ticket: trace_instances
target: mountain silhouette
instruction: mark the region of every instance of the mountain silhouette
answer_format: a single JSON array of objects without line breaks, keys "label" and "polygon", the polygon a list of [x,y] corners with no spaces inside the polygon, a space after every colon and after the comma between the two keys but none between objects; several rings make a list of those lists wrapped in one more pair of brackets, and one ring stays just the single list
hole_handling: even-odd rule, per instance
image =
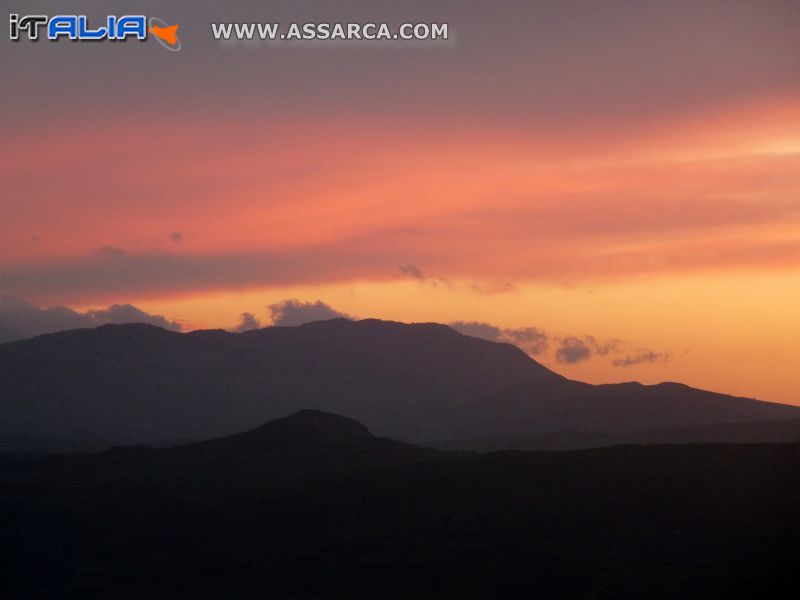
[{"label": "mountain silhouette", "polygon": [[181,334],[144,324],[114,325],[50,334],[0,345],[0,434],[60,439],[103,440],[118,444],[152,443],[165,440],[214,438],[243,431],[308,407],[356,418],[377,434],[419,443],[564,431],[625,432],[655,428],[800,418],[800,408],[702,391],[677,384],[645,386],[636,383],[596,386],[568,380],[538,363],[516,347],[466,336],[440,324],[405,324],[375,320],[332,319],[293,327],[273,327],[241,333],[209,330]]}]

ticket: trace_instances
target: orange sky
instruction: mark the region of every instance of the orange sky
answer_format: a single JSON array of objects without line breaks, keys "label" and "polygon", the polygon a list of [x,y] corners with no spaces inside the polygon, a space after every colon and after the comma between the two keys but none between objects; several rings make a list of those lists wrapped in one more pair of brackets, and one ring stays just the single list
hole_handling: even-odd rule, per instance
[{"label": "orange sky", "polygon": [[[83,309],[127,301],[180,322],[186,327],[232,327],[246,310],[268,323],[265,306],[290,298],[324,302],[349,315],[412,321],[481,321],[505,328],[538,327],[549,334],[550,351],[535,357],[565,375],[594,382],[674,380],[729,393],[800,404],[800,379],[795,370],[800,321],[800,88],[790,84],[781,71],[800,59],[769,69],[769,48],[739,60],[744,84],[737,89],[735,73],[711,70],[716,48],[708,40],[731,29],[686,31],[676,22],[674,47],[689,43],[707,64],[709,83],[693,65],[665,61],[650,47],[650,64],[669,86],[658,96],[659,82],[642,71],[635,82],[609,58],[607,82],[585,74],[589,94],[578,106],[571,87],[561,109],[556,95],[528,110],[511,102],[554,92],[538,80],[519,84],[521,76],[535,77],[536,64],[517,61],[515,69],[482,71],[485,81],[519,86],[515,99],[480,88],[464,101],[438,105],[456,92],[424,77],[423,66],[403,90],[333,87],[328,107],[303,88],[292,66],[279,75],[298,94],[292,103],[249,82],[241,90],[192,84],[186,76],[189,63],[165,94],[188,101],[159,103],[130,84],[137,102],[79,104],[77,86],[44,104],[34,87],[16,87],[3,110],[31,111],[38,119],[5,123],[0,145],[0,291],[42,305],[63,304]],[[615,351],[570,364],[558,361],[554,350],[569,336],[615,345]],[[250,71],[279,68],[205,46],[206,65],[219,84],[242,59]],[[575,40],[599,40],[608,56],[632,61],[623,44],[587,21],[576,25]],[[557,75],[581,68],[578,54],[558,54],[550,87],[573,85]],[[469,94],[475,79],[442,70],[440,75]],[[131,50],[125,50],[125,74],[143,78]],[[655,359],[615,367],[613,361],[652,352]],[[753,15],[743,12],[727,24],[746,31]],[[381,57],[351,55],[380,74]],[[431,61],[458,61],[459,46]],[[306,61],[283,52],[272,61]],[[101,74],[112,66],[100,61],[90,67]],[[398,69],[424,56],[401,57]],[[191,21],[182,40],[192,47]],[[44,60],[47,49],[36,47],[36,60]],[[715,54],[721,70],[733,68]],[[777,15],[763,14],[777,28]],[[643,14],[639,26],[654,26]],[[786,54],[776,41],[775,57]],[[633,28],[630,43],[641,43]]]}]

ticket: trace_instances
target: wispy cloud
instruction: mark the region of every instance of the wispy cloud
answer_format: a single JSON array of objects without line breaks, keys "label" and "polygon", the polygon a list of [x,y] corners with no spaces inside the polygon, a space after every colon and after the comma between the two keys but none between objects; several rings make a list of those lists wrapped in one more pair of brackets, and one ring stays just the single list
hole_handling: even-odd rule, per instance
[{"label": "wispy cloud", "polygon": [[417,280],[424,280],[425,276],[423,272],[420,268],[412,264],[408,264],[410,265],[405,265],[398,268],[399,272],[402,274]]},{"label": "wispy cloud", "polygon": [[538,356],[546,352],[549,344],[549,337],[544,331],[536,327],[510,328],[501,328],[485,322],[466,321],[457,321],[448,324],[455,330],[467,335],[497,342],[511,343],[519,347],[532,356]]},{"label": "wispy cloud", "polygon": [[670,357],[669,353],[655,351],[637,346],[634,352],[630,352],[631,344],[621,339],[602,340],[590,335],[574,336],[576,335],[552,336],[543,329],[538,327],[502,328],[487,322],[469,321],[456,321],[448,324],[463,334],[493,341],[514,344],[532,356],[543,358],[552,357],[556,362],[566,365],[572,365],[584,362],[596,357],[610,359],[611,366],[624,367],[649,362],[667,361]]},{"label": "wispy cloud", "polygon": [[670,354],[640,349],[637,353],[628,355],[611,361],[614,367],[625,367],[645,363],[664,362],[670,360]]},{"label": "wispy cloud", "polygon": [[575,364],[589,359],[592,354],[592,349],[585,339],[570,336],[561,340],[561,342],[555,353],[555,357],[558,362],[565,364]]}]

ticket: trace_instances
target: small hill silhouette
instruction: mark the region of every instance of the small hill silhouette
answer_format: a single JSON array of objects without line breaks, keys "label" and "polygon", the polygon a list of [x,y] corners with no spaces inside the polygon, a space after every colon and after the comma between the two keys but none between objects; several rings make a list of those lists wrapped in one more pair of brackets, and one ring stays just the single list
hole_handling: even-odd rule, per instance
[{"label": "small hill silhouette", "polygon": [[376,439],[364,425],[354,420],[334,414],[312,409],[305,409],[284,418],[277,419],[244,433],[225,438],[230,445],[260,445],[267,446],[302,443],[323,444],[361,443],[367,440]]},{"label": "small hill silhouette", "polygon": [[245,432],[211,440],[183,445],[182,449],[202,450],[207,453],[222,452],[232,453],[243,452],[262,452],[291,447],[331,447],[368,446],[383,443],[412,448],[412,446],[372,435],[366,427],[357,421],[338,415],[317,410],[305,409],[286,417],[273,420],[265,424]]},{"label": "small hill silhouette", "polygon": [[[446,455],[440,451],[421,448],[399,441],[375,436],[362,424],[352,419],[317,410],[305,409],[286,417],[277,419],[245,432],[206,441],[182,445],[157,451],[162,455],[197,462],[229,462],[236,465],[249,461],[259,464],[262,470],[270,470],[277,475],[286,475],[309,471],[363,468],[372,465],[386,465],[418,461]],[[132,453],[150,453],[149,449],[131,448]],[[122,454],[122,449],[117,449],[114,454]]]}]

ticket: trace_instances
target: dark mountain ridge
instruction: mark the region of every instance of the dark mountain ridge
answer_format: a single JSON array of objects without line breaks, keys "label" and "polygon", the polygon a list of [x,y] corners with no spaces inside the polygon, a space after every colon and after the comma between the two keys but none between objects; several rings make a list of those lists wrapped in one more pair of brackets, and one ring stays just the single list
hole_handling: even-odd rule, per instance
[{"label": "dark mountain ridge", "polygon": [[206,439],[239,432],[310,406],[360,420],[379,435],[420,442],[577,430],[614,432],[653,428],[800,417],[800,408],[711,393],[675,384],[594,386],[568,380],[536,362],[518,348],[462,335],[443,325],[336,319],[292,327],[273,327],[241,333],[209,330],[180,334],[144,324],[116,325],[61,332],[0,345],[0,434],[70,439],[107,440],[117,444],[144,443],[169,439]]}]

